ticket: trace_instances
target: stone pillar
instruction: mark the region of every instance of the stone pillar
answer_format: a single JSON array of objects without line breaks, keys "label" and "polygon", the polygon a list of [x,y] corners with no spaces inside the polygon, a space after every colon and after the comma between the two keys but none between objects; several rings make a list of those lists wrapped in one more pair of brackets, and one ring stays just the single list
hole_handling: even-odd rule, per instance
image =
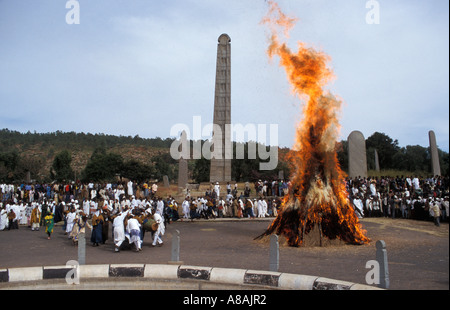
[{"label": "stone pillar", "polygon": [[376,242],[376,260],[378,261],[380,269],[380,282],[379,287],[381,288],[388,289],[390,284],[388,265],[388,262],[386,246],[385,242],[382,240],[380,240]]},{"label": "stone pillar", "polygon": [[214,118],[213,123],[214,125],[212,141],[213,145],[210,172],[210,182],[226,182],[231,181],[231,167],[232,149],[230,127],[231,123],[231,38],[226,34],[222,34],[218,40],[216,72],[215,97],[214,104]]},{"label": "stone pillar", "polygon": [[79,265],[85,265],[86,263],[86,242],[85,235],[84,233],[80,233],[78,237],[78,261]]},{"label": "stone pillar", "polygon": [[272,271],[277,272],[279,268],[279,239],[278,235],[271,235],[270,240],[270,250],[269,259],[269,270]]},{"label": "stone pillar", "polygon": [[28,171],[26,173],[26,181],[25,179],[26,183],[31,183],[31,173],[32,172]]},{"label": "stone pillar", "polygon": [[436,141],[436,137],[434,131],[429,131],[429,139],[430,147],[431,163],[433,176],[437,176],[436,175],[440,176],[441,174],[440,164],[439,159],[438,150]]},{"label": "stone pillar", "polygon": [[188,164],[187,159],[188,159],[190,155],[187,151],[189,148],[186,151],[185,149],[188,145],[187,136],[185,131],[184,130],[181,134],[180,139],[181,148],[182,148],[181,152],[181,156],[179,160],[178,179],[178,188],[181,189],[179,188],[185,189],[188,182]]},{"label": "stone pillar", "polygon": [[180,234],[179,230],[175,230],[172,239],[171,260],[170,263],[175,263],[180,262]]},{"label": "stone pillar", "polygon": [[379,158],[377,150],[375,148],[374,152],[375,168],[375,169],[378,173],[380,171]]},{"label": "stone pillar", "polygon": [[169,179],[167,175],[164,175],[163,178],[163,183],[165,188],[170,188],[170,184]]},{"label": "stone pillar", "polygon": [[368,177],[367,168],[366,147],[364,135],[359,131],[354,131],[348,136],[349,170],[349,178],[360,177]]}]

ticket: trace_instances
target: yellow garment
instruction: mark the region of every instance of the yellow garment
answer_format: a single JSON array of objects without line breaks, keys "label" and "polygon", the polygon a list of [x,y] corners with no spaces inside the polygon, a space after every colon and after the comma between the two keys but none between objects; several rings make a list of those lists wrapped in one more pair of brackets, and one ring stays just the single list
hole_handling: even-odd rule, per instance
[{"label": "yellow garment", "polygon": [[39,223],[40,221],[41,213],[40,213],[38,208],[37,207],[33,209],[31,215],[30,219],[30,223]]}]

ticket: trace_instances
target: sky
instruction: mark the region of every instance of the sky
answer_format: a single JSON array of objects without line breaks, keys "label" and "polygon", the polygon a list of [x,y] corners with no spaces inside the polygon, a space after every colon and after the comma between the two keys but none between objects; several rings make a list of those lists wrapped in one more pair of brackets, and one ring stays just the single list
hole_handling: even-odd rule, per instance
[{"label": "sky", "polygon": [[[278,146],[292,147],[295,140],[295,129],[302,117],[302,102],[292,94],[284,69],[279,66],[277,59],[270,61],[266,53],[269,30],[260,23],[269,8],[266,0],[78,0],[80,24],[67,24],[66,16],[72,9],[66,7],[67,0],[0,0],[0,127],[21,132],[84,132],[150,138],[168,138],[174,124],[184,124],[193,129],[193,117],[201,117],[203,127],[213,122],[214,90],[218,38],[223,32],[231,36],[231,117],[234,124],[259,124],[278,124]],[[291,32],[288,44],[294,50],[300,41],[329,55],[335,79],[327,88],[344,101],[340,116],[340,139],[346,140],[351,131],[358,130],[367,138],[375,132],[381,132],[398,141],[400,146],[414,145],[429,146],[428,133],[432,129],[436,134],[438,147],[449,152],[449,2],[445,0],[379,0],[379,24],[368,24],[366,18],[373,7],[366,8],[367,0],[278,0],[278,4],[286,15],[299,18]]]}]

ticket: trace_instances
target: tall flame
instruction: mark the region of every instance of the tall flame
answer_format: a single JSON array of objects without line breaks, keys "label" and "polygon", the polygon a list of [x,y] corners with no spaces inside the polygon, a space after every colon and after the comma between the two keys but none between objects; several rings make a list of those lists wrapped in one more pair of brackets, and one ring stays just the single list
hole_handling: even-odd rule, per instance
[{"label": "tall flame", "polygon": [[277,217],[261,237],[275,233],[285,236],[290,246],[298,246],[302,244],[304,236],[317,226],[322,234],[329,239],[339,239],[352,244],[362,244],[370,241],[366,236],[348,199],[344,181],[345,175],[339,164],[335,147],[340,127],[338,117],[342,102],[324,88],[334,77],[333,72],[327,65],[330,60],[329,56],[312,48],[308,48],[305,43],[299,42],[297,52],[293,53],[280,38],[279,31],[282,30],[285,37],[289,37],[289,31],[295,24],[297,19],[285,15],[274,1],[269,1],[269,11],[267,16],[263,18],[262,23],[269,26],[271,32],[270,43],[267,53],[271,59],[277,55],[280,59],[280,64],[285,70],[293,92],[306,103],[303,108],[303,119],[298,125],[294,150],[290,155],[294,170],[288,195],[284,197],[281,209]]}]

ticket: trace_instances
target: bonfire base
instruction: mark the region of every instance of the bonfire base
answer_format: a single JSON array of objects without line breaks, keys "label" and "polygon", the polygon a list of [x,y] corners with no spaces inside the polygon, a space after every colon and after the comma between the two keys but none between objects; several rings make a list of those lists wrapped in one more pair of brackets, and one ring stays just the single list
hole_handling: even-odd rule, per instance
[{"label": "bonfire base", "polygon": [[[332,240],[322,235],[317,224],[309,233],[305,235],[302,243],[300,247],[338,247],[347,245],[347,243],[341,240],[337,239]],[[285,247],[289,247],[287,240],[284,236],[279,236],[279,245]],[[264,236],[259,240],[263,243],[270,243],[270,235]]]}]

